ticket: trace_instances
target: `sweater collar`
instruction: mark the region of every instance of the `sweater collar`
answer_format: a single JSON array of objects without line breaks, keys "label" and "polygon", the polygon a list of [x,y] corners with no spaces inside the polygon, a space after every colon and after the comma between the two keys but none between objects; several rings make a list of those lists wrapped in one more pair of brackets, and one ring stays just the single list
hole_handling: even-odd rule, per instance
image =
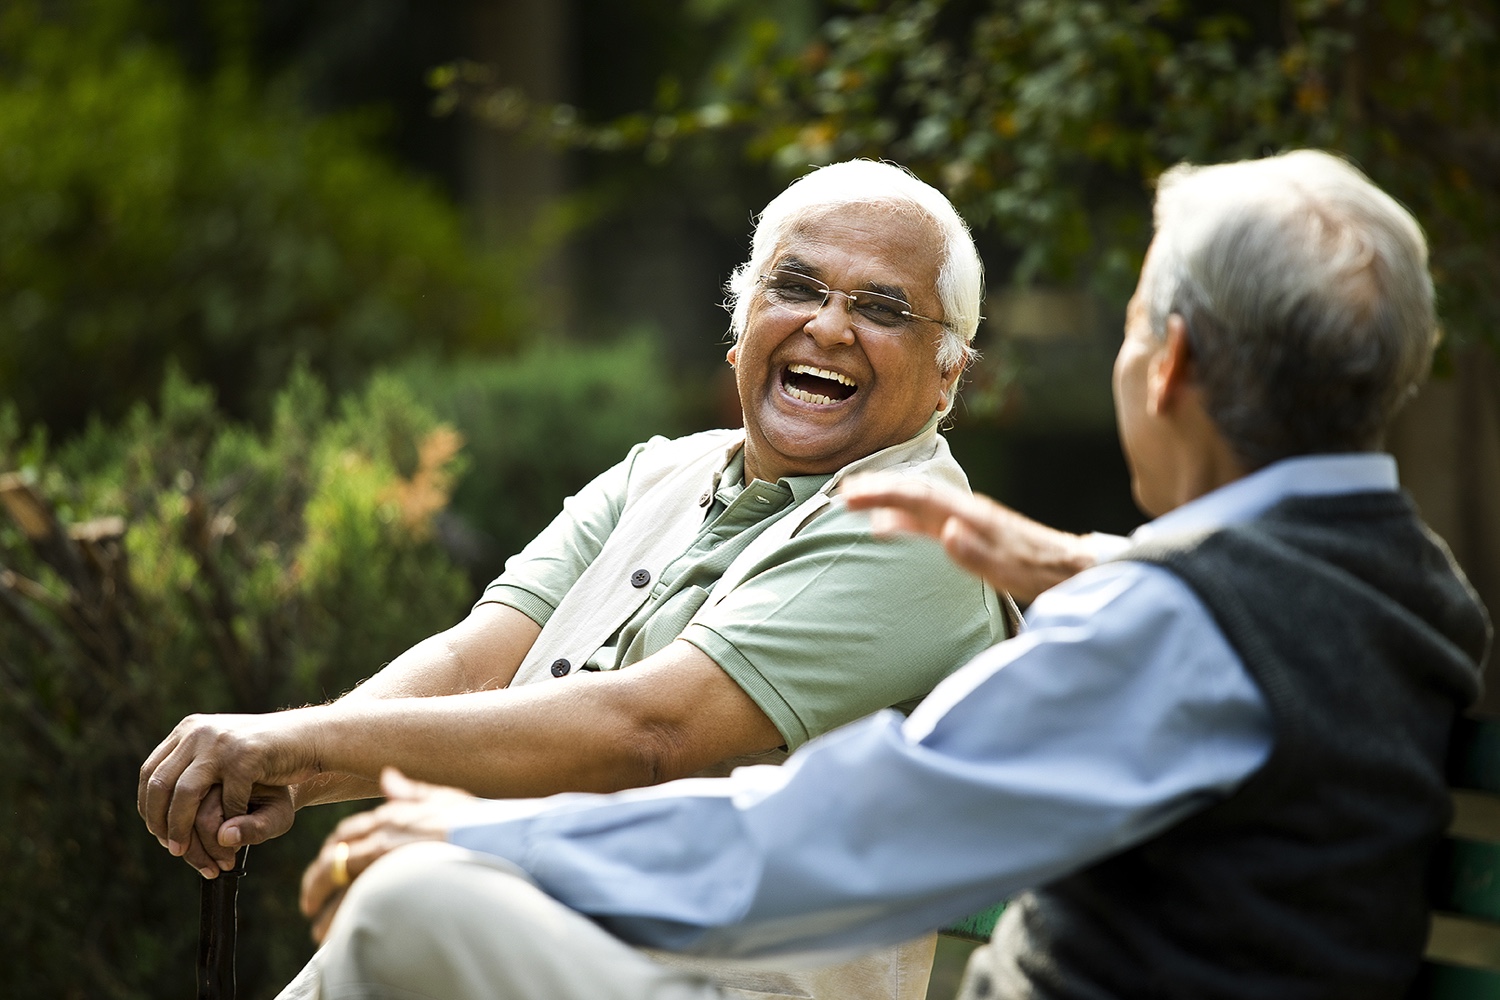
[{"label": "sweater collar", "polygon": [[1390,492],[1399,488],[1396,462],[1391,455],[1383,453],[1341,453],[1298,456],[1275,462],[1189,502],[1138,528],[1131,536],[1133,542],[1142,542],[1169,534],[1206,531],[1251,520],[1281,501],[1291,497],[1326,496],[1368,492]]}]

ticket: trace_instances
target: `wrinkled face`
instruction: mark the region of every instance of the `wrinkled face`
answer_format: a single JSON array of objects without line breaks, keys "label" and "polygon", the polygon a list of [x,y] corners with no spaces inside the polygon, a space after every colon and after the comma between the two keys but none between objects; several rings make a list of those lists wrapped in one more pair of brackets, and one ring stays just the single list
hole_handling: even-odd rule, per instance
[{"label": "wrinkled face", "polygon": [[1163,350],[1163,344],[1151,330],[1145,291],[1145,274],[1150,265],[1149,249],[1136,292],[1127,306],[1124,337],[1114,364],[1112,381],[1118,433],[1131,474],[1133,496],[1142,510],[1154,518],[1175,506],[1168,495],[1167,455],[1151,396],[1150,378],[1153,365]]},{"label": "wrinkled face", "polygon": [[[746,427],[746,478],[773,481],[788,475],[830,473],[858,459],[911,438],[946,401],[953,378],[937,370],[936,356],[943,328],[937,323],[915,322],[904,334],[869,333],[853,328],[845,297],[834,294],[812,318],[789,315],[757,288],[748,310],[745,330],[728,356],[734,366]],[[943,319],[936,286],[942,239],[932,221],[914,209],[883,205],[846,205],[808,214],[789,230],[767,268],[797,271],[838,290],[874,291],[904,299],[917,315]]]}]

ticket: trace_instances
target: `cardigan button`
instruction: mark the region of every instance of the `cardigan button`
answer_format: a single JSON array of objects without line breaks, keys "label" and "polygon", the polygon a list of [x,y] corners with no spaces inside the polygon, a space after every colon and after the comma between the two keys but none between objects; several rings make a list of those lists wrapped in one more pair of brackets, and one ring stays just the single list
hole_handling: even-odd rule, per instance
[{"label": "cardigan button", "polygon": [[630,575],[630,582],[633,587],[638,588],[643,588],[651,581],[651,575],[649,571],[645,569],[638,569]]},{"label": "cardigan button", "polygon": [[571,668],[570,662],[564,658],[559,658],[552,663],[550,670],[551,674],[555,677],[562,677],[568,674]]}]

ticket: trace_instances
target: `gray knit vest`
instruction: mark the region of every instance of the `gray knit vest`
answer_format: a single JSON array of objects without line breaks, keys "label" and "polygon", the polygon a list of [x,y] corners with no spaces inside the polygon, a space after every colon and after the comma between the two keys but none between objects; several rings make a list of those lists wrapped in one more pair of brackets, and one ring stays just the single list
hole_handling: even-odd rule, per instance
[{"label": "gray knit vest", "polygon": [[1419,966],[1427,928],[1425,865],[1451,814],[1442,767],[1453,718],[1475,699],[1490,630],[1484,610],[1441,542],[1423,526],[1404,493],[1288,499],[1251,523],[1135,548],[1121,558],[1155,563],[1180,576],[1202,600],[1265,696],[1274,722],[1274,745],[1268,761],[1235,793],[1145,843],[1021,897],[1006,912],[992,942],[971,971],[967,996],[1018,1000],[1122,1000],[1129,997],[1210,1000],[1377,1000],[1402,997]]}]

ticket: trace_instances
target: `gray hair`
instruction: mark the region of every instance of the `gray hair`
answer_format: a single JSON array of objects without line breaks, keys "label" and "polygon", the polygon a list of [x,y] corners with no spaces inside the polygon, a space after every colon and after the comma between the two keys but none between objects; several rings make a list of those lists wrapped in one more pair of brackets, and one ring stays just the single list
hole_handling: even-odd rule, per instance
[{"label": "gray hair", "polygon": [[1152,331],[1163,338],[1170,313],[1183,316],[1209,416],[1240,459],[1253,469],[1291,455],[1379,448],[1391,419],[1428,373],[1438,334],[1425,237],[1413,216],[1348,163],[1324,152],[1304,150],[1258,160],[1204,167],[1176,166],[1161,176],[1156,197],[1156,236],[1141,284]]},{"label": "gray hair", "polygon": [[768,204],[755,223],[750,259],[734,271],[726,285],[735,341],[744,334],[750,299],[757,283],[786,236],[807,215],[834,206],[855,204],[913,206],[932,221],[943,241],[936,291],[943,309],[944,335],[936,357],[940,371],[962,370],[978,355],[970,345],[977,331],[983,292],[983,266],[967,225],[944,195],[899,165],[868,160],[851,160],[822,167],[796,180]]}]

